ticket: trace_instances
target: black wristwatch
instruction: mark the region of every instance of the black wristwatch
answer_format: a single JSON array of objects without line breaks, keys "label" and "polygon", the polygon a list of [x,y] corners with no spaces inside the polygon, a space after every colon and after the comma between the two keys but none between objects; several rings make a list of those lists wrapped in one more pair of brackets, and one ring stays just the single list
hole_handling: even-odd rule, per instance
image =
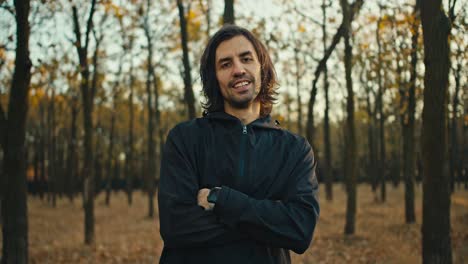
[{"label": "black wristwatch", "polygon": [[219,192],[221,189],[221,187],[215,187],[211,189],[209,195],[208,193],[207,201],[210,203],[214,203],[214,205],[217,201],[218,196]]}]

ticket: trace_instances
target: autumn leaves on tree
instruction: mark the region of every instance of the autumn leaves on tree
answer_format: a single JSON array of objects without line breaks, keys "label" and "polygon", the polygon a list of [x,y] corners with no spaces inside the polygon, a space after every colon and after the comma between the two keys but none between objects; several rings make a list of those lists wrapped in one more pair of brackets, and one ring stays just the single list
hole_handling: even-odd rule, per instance
[{"label": "autumn leaves on tree", "polygon": [[[345,235],[359,234],[356,224],[358,215],[357,188],[360,183],[371,191],[377,206],[391,200],[392,187],[404,182],[404,223],[415,224],[422,222],[422,257],[424,263],[450,263],[455,257],[451,255],[450,196],[463,181],[468,187],[467,167],[468,135],[466,83],[466,13],[457,0],[437,1],[402,1],[324,0],[313,3],[286,1],[270,6],[273,13],[243,1],[160,1],[142,0],[38,1],[9,0],[0,2],[1,21],[11,25],[0,44],[0,88],[0,141],[2,162],[0,166],[0,188],[2,235],[2,263],[28,263],[28,231],[27,194],[37,195],[53,208],[63,196],[73,202],[77,196],[82,198],[84,214],[84,243],[95,244],[95,201],[101,191],[105,192],[104,203],[111,209],[114,191],[123,190],[128,206],[134,204],[133,193],[142,190],[147,200],[147,212],[141,213],[153,219],[159,214],[154,204],[158,183],[161,150],[167,133],[177,122],[201,116],[200,80],[197,76],[198,58],[211,33],[224,24],[234,23],[249,28],[265,42],[274,61],[281,83],[279,101],[274,107],[273,118],[283,121],[281,125],[306,138],[312,145],[319,162],[317,175],[324,184],[325,204],[333,203],[335,182],[344,182],[347,196],[344,230]],[[417,189],[420,181],[423,187],[423,219],[418,219]],[[275,15],[276,7],[281,14]]]}]

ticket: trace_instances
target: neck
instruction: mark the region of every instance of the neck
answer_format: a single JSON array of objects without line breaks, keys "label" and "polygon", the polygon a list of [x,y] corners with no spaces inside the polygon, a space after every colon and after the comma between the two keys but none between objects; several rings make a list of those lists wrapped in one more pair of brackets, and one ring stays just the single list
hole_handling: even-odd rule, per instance
[{"label": "neck", "polygon": [[225,102],[224,109],[226,113],[236,117],[245,125],[246,125],[254,121],[260,117],[260,104],[259,102],[255,102],[248,106],[250,107],[240,109],[238,108],[234,108],[230,105],[226,103]]}]

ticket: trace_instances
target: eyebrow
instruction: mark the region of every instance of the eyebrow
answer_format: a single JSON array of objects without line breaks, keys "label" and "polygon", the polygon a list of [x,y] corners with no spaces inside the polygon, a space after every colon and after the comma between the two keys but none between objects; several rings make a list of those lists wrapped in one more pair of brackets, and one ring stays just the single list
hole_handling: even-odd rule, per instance
[{"label": "eyebrow", "polygon": [[[217,62],[219,64],[223,63],[223,62],[232,60],[232,57],[230,56],[226,57],[224,57],[219,59]],[[254,54],[253,53],[252,51],[243,51],[245,52],[241,52],[238,56],[240,57],[244,57],[250,55]]]}]

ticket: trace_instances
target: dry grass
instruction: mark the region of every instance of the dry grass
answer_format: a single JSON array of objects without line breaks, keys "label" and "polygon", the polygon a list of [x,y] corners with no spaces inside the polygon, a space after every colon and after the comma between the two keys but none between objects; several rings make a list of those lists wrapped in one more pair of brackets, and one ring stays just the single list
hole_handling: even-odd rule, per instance
[{"label": "dry grass", "polygon": [[[294,263],[422,263],[421,250],[422,194],[422,185],[417,186],[415,196],[416,216],[416,224],[405,224],[404,201],[404,190],[402,185],[396,189],[387,184],[387,199],[386,203],[377,202],[368,185],[359,185],[358,190],[357,222],[355,235],[349,236],[344,236],[346,197],[342,186],[337,184],[334,188],[334,201],[325,201],[324,187],[321,191],[320,195],[321,207],[321,214],[312,245],[305,255],[293,255]],[[452,197],[451,213],[453,257],[455,263],[468,263],[468,191],[460,189],[456,191]]]},{"label": "dry grass", "polygon": [[[112,195],[111,208],[106,207],[103,202],[104,196],[99,196],[95,202],[96,222],[96,243],[92,247],[83,245],[83,212],[79,198],[72,205],[67,199],[59,200],[56,208],[52,208],[43,201],[36,198],[29,198],[30,254],[30,263],[157,263],[162,249],[162,243],[159,233],[159,225],[157,219],[147,219],[147,198],[140,193],[135,193],[133,206],[128,207],[124,193]],[[417,224],[404,224],[403,187],[396,189],[389,186],[387,190],[387,200],[385,204],[374,202],[374,197],[368,185],[358,186],[358,205],[356,235],[343,236],[346,198],[342,185],[335,185],[334,190],[334,201],[325,201],[323,187],[320,195],[321,205],[321,215],[311,247],[304,255],[293,255],[293,263],[421,263],[421,186],[416,188],[416,204]],[[452,197],[452,238],[454,263],[468,263],[468,190],[457,190]]]}]

